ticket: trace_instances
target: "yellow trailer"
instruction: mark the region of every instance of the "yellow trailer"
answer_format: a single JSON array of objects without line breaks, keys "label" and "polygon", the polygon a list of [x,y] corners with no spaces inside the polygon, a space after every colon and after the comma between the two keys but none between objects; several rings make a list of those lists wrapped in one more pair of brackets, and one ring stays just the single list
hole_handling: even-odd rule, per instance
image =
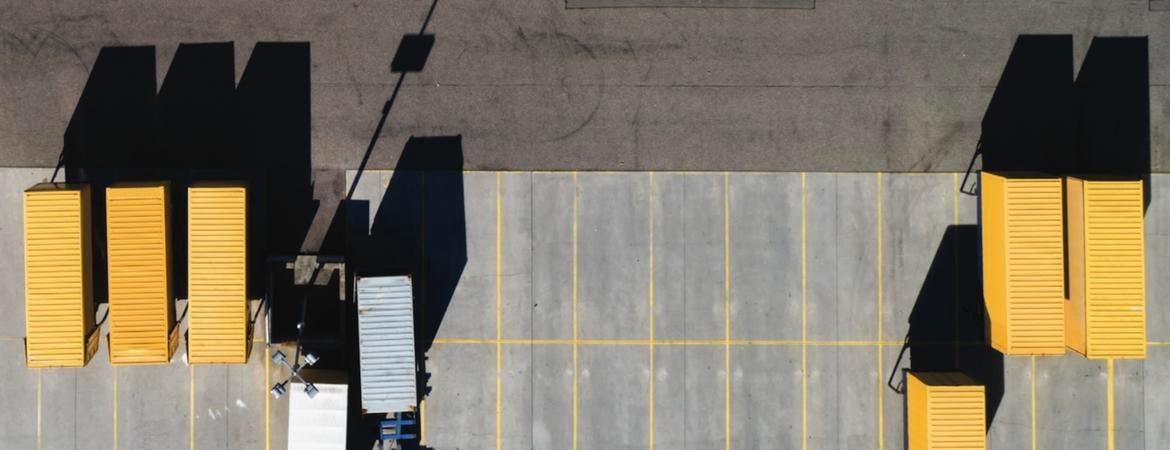
[{"label": "yellow trailer", "polygon": [[960,372],[907,372],[907,414],[908,450],[977,449],[986,449],[986,420],[985,387]]},{"label": "yellow trailer", "polygon": [[1069,298],[1065,308],[1068,347],[1089,358],[1144,358],[1146,353],[1145,274],[1143,219],[1143,186],[1140,180],[1087,179],[1068,177],[1066,181],[1068,229],[1069,277]]},{"label": "yellow trailer", "polygon": [[39,183],[24,192],[24,272],[26,312],[26,366],[31,367],[84,367],[97,351],[98,337],[93,308],[90,212],[90,192],[88,184]]},{"label": "yellow trailer", "polygon": [[109,351],[111,364],[167,364],[178,344],[178,328],[175,324],[175,315],[171,279],[168,183],[143,183],[117,185],[106,189],[107,245],[109,300]]},{"label": "yellow trailer", "polygon": [[980,220],[981,224],[983,283],[987,337],[992,347],[1006,355],[1059,355],[1065,352],[1064,309],[1064,251],[1062,181],[1059,177],[1036,174],[995,174],[982,171],[980,181]]},{"label": "yellow trailer", "polygon": [[191,363],[246,363],[248,349],[247,270],[247,244],[246,240],[247,218],[246,204],[247,190],[243,184],[201,183],[188,188],[188,333],[187,337],[188,359]]}]

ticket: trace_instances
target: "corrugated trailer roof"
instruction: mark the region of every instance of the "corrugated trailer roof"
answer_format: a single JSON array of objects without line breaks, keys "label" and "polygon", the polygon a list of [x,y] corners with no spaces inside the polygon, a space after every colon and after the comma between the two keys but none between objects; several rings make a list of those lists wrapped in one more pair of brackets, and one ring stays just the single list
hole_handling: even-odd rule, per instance
[{"label": "corrugated trailer roof", "polygon": [[357,282],[357,297],[362,407],[365,413],[388,413],[412,411],[417,403],[412,284],[409,276],[361,277]]},{"label": "corrugated trailer roof", "polygon": [[1066,306],[1069,347],[1088,358],[1144,358],[1146,354],[1146,319],[1143,189],[1142,180],[1090,179],[1068,177],[1069,281],[1070,298]]},{"label": "corrugated trailer roof", "polygon": [[109,338],[110,360],[112,364],[163,364],[168,363],[177,345],[178,327],[174,326],[174,311],[170,275],[170,247],[168,185],[163,183],[110,186],[106,192],[108,278],[109,282]]},{"label": "corrugated trailer roof", "polygon": [[201,183],[188,188],[187,206],[188,238],[188,331],[187,335],[188,361],[192,363],[246,363],[248,347],[248,316],[246,295],[247,281],[246,267],[247,261],[247,217],[246,204],[247,190],[243,185],[222,183],[208,184]]},{"label": "corrugated trailer roof", "polygon": [[992,347],[1007,355],[1058,355],[1064,353],[1064,249],[1062,180],[1058,177],[1040,174],[996,174],[982,171],[980,181],[980,221],[982,244],[983,286],[988,323],[988,339]]},{"label": "corrugated trailer roof", "polygon": [[24,191],[24,261],[26,320],[26,363],[28,367],[81,367],[88,363],[98,346],[98,336],[93,313],[90,214],[90,191],[88,185],[40,183]]}]

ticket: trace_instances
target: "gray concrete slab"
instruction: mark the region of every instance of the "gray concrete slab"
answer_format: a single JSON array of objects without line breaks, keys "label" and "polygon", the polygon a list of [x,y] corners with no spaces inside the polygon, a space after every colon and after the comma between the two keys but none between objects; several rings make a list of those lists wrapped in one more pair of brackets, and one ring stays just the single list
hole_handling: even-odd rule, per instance
[{"label": "gray concrete slab", "polygon": [[481,448],[494,446],[495,391],[494,360],[494,349],[487,351],[480,346],[440,346],[432,349],[429,355],[428,370],[432,373],[430,384],[433,388],[427,401],[426,434],[427,445],[437,448]]},{"label": "gray concrete slab", "polygon": [[114,392],[117,418],[116,429],[117,448],[151,448],[161,442],[185,442],[190,440],[189,421],[189,367],[183,361],[184,349],[181,345],[169,365],[117,366],[113,370],[117,385]]},{"label": "gray concrete slab", "polygon": [[807,383],[808,407],[807,411],[809,448],[875,448],[877,441],[877,425],[876,406],[879,381],[876,364],[877,348],[872,346],[814,346],[807,349],[808,378]]},{"label": "gray concrete slab", "polygon": [[1106,392],[1105,365],[1103,361],[1084,359],[1078,355],[1067,354],[1062,357],[1037,358],[1036,400],[1037,404],[1036,437],[1038,448],[1105,448],[1107,441]]},{"label": "gray concrete slab", "polygon": [[1170,175],[1153,175],[1150,180],[1150,203],[1146,211],[1145,236],[1146,263],[1147,329],[1147,339],[1158,342],[1170,342],[1170,305],[1160,300],[1170,296],[1170,277],[1164,276],[1158,261],[1164,261],[1170,258]]},{"label": "gray concrete slab", "polygon": [[1145,405],[1146,401],[1144,381],[1145,369],[1145,362],[1138,360],[1116,360],[1114,370],[1114,430],[1115,448],[1123,448],[1138,449],[1145,448]]},{"label": "gray concrete slab", "polygon": [[801,355],[799,346],[733,346],[731,353],[732,381],[730,386],[731,404],[731,447],[738,449],[780,448],[801,448]]},{"label": "gray concrete slab", "polygon": [[686,346],[682,354],[684,361],[682,375],[686,391],[683,396],[675,398],[672,407],[685,409],[685,430],[683,436],[685,448],[702,449],[716,448],[724,444],[726,433],[725,424],[726,410],[725,393],[726,373],[724,365],[725,350],[719,346]]},{"label": "gray concrete slab", "polygon": [[534,254],[533,175],[528,173],[506,173],[500,175],[500,195],[501,209],[500,213],[501,265],[501,334],[506,338],[532,338],[535,305],[533,299]]},{"label": "gray concrete slab", "polygon": [[725,180],[723,174],[655,174],[653,178],[655,275],[655,339],[722,339],[724,335],[724,205],[723,187]]},{"label": "gray concrete slab", "polygon": [[265,356],[262,348],[253,351],[247,365],[194,365],[195,400],[194,409],[194,427],[195,447],[201,449],[218,449],[255,448],[264,446],[264,402],[269,386],[263,382],[263,366],[261,362]]},{"label": "gray concrete slab", "polygon": [[4,381],[0,388],[0,400],[6,405],[11,405],[5,413],[5,420],[0,423],[0,436],[5,444],[20,448],[36,448],[38,438],[37,422],[38,404],[38,374],[36,370],[25,369],[23,361],[23,345],[23,341],[14,339],[2,339],[0,343],[0,352],[6,361],[0,365],[0,375]]},{"label": "gray concrete slab", "polygon": [[649,440],[649,404],[648,349],[643,346],[591,346],[579,347],[578,416],[577,448],[597,448],[638,449],[647,448]]},{"label": "gray concrete slab", "polygon": [[[1032,389],[1031,357],[1008,357],[1003,359],[1003,394],[992,417],[988,411],[989,428],[987,438],[988,448],[997,449],[1031,448],[1032,424],[1031,393]],[[988,395],[993,395],[992,390],[988,389]]]},{"label": "gray concrete slab", "polygon": [[731,313],[732,339],[801,339],[802,294],[801,263],[801,203],[803,194],[800,174],[737,174],[729,181],[730,267]]},{"label": "gray concrete slab", "polygon": [[654,379],[654,420],[653,425],[655,446],[663,448],[685,448],[687,431],[686,426],[687,411],[685,401],[686,391],[686,371],[685,346],[660,346],[655,346]]},{"label": "gray concrete slab", "polygon": [[570,174],[534,174],[532,181],[532,241],[532,293],[532,337],[537,338],[572,338],[573,260],[573,245],[574,197],[576,193],[575,178]]},{"label": "gray concrete slab", "polygon": [[1158,346],[1149,348],[1145,363],[1142,387],[1145,396],[1143,428],[1144,434],[1144,448],[1149,449],[1154,449],[1162,446],[1170,440],[1170,414],[1166,413],[1166,402],[1154,400],[1168,398],[1170,394],[1170,384],[1164,380],[1170,379],[1170,347],[1164,346]]},{"label": "gray concrete slab", "polygon": [[534,347],[529,345],[511,345],[503,347],[501,362],[500,423],[501,447],[511,449],[533,449],[534,429],[534,377]]},{"label": "gray concrete slab", "polygon": [[581,174],[578,178],[578,292],[577,305],[579,336],[584,339],[647,339],[649,334],[648,315],[650,275],[649,256],[649,211],[648,176],[620,174]]},{"label": "gray concrete slab", "polygon": [[[724,174],[697,174],[693,175],[681,175],[682,197],[667,197],[664,192],[663,200],[682,199],[674,211],[664,213],[662,217],[663,224],[671,222],[683,228],[682,241],[682,277],[681,300],[663,298],[663,311],[665,315],[682,315],[681,328],[676,316],[671,319],[673,327],[662,329],[662,333],[656,333],[656,338],[669,339],[721,339],[725,337],[725,252],[726,248],[724,218],[726,204],[724,195],[727,178]],[[661,301],[656,297],[656,305]]]},{"label": "gray concrete slab", "polygon": [[439,328],[438,338],[494,338],[496,333],[495,315],[496,305],[495,293],[496,283],[496,178],[494,174],[485,172],[472,172],[463,175],[464,218],[466,226],[466,244],[467,260]]},{"label": "gray concrete slab", "polygon": [[542,449],[560,449],[572,447],[572,407],[573,367],[571,349],[561,346],[536,345],[531,347],[532,369],[532,408],[531,437],[533,448]]},{"label": "gray concrete slab", "polygon": [[873,174],[808,174],[806,178],[807,302],[807,337],[812,340],[874,340],[877,335],[877,200],[876,196],[877,176]]},{"label": "gray concrete slab", "polygon": [[681,339],[685,337],[687,320],[686,307],[687,296],[686,283],[687,260],[686,255],[687,230],[683,220],[684,209],[687,204],[685,193],[686,175],[652,174],[648,195],[652,198],[653,230],[652,248],[654,253],[654,331],[656,339],[667,338]]},{"label": "gray concrete slab", "polygon": [[953,292],[923,292],[924,285],[947,226],[953,223],[955,194],[952,176],[948,174],[925,174],[921,175],[883,175],[881,216],[883,259],[882,263],[883,282],[882,339],[902,340],[909,330],[908,320],[917,302],[949,301]]}]

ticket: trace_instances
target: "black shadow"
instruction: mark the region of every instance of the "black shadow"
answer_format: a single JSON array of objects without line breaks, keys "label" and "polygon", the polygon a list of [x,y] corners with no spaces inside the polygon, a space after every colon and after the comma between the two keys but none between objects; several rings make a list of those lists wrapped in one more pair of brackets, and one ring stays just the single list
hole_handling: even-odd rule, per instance
[{"label": "black shadow", "polygon": [[1076,79],[1075,88],[1079,114],[1076,140],[1081,162],[1077,172],[1129,179],[1144,179],[1144,207],[1148,208],[1150,201],[1149,174],[1151,170],[1148,39],[1144,37],[1106,37],[1093,39]]},{"label": "black shadow", "polygon": [[[350,244],[348,258],[356,273],[369,272],[411,274],[414,280],[416,358],[420,376],[419,397],[425,397],[428,392],[426,358],[467,262],[466,223],[464,213],[462,136],[411,137],[403,150],[371,223],[369,219],[369,203],[352,201],[349,206]],[[376,415],[360,416],[360,408],[350,408],[359,410],[350,418],[363,425],[351,427],[350,443],[361,442],[353,448],[369,448],[365,440],[369,430],[374,430],[380,417]],[[351,378],[351,392],[361,385],[356,373]]]},{"label": "black shadow", "polygon": [[985,313],[981,286],[979,232],[977,225],[952,225],[947,228],[937,250],[909,317],[909,329],[902,352],[893,366],[889,381],[890,387],[904,393],[903,386],[895,386],[895,381],[902,382],[903,357],[909,352],[909,369],[915,371],[961,371],[985,386],[987,427],[991,427],[1004,393],[1003,355],[985,344]]},{"label": "black shadow", "polygon": [[144,174],[131,168],[140,167],[139,162],[153,159],[150,153],[154,150],[155,106],[156,99],[155,50],[153,46],[133,47],[105,47],[101,49],[64,134],[64,143],[58,165],[63,170],[65,181],[73,183],[89,183],[91,187],[91,218],[93,254],[93,285],[95,303],[108,299],[105,219],[105,188],[114,181],[141,180]]},{"label": "black shadow", "polygon": [[66,181],[92,184],[95,299],[107,298],[104,191],[111,183],[127,181],[171,181],[173,284],[178,298],[186,296],[186,187],[195,180],[243,180],[249,184],[249,297],[260,297],[264,288],[264,261],[267,254],[295,254],[300,247],[317,206],[312,198],[310,162],[310,56],[308,43],[258,43],[254,49],[237,88],[235,81],[233,43],[180,44],[157,94],[155,47],[106,47],[101,50],[67,128],[59,164]]},{"label": "black shadow", "polygon": [[991,171],[1035,171],[1059,174],[1075,169],[1076,152],[1071,144],[1074,120],[1073,109],[1073,43],[1071,35],[1021,35],[1017,38],[983,118],[978,152],[982,153],[982,168]]}]

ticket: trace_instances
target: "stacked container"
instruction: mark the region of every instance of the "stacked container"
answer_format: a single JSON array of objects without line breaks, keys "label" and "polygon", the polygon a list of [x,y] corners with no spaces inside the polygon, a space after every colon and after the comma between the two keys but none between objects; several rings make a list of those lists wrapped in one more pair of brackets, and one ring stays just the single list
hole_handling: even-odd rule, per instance
[{"label": "stacked container", "polygon": [[83,367],[98,350],[98,335],[94,319],[91,257],[90,192],[88,185],[74,184],[40,183],[24,191],[24,261],[26,316],[26,366],[31,367]]},{"label": "stacked container", "polygon": [[1143,209],[1143,187],[1141,180],[1088,179],[1067,177],[1067,193],[1069,294],[1066,310],[1067,346],[1088,358],[1144,358],[1146,353]]},{"label": "stacked container", "polygon": [[247,288],[246,189],[242,184],[200,183],[188,189],[187,213],[188,227],[188,309],[189,325],[187,341],[188,359],[191,363],[246,363],[248,351],[248,313],[246,297]]},{"label": "stacked container", "polygon": [[1037,174],[997,174],[981,172],[981,205],[982,259],[987,335],[991,346],[1005,355],[1061,355],[1065,350],[1064,320],[1064,251],[1061,178]]},{"label": "stacked container", "polygon": [[124,184],[107,188],[106,193],[108,275],[109,295],[109,336],[110,360],[112,364],[167,364],[178,344],[178,328],[175,324],[175,314],[170,275],[170,247],[168,183]]}]

